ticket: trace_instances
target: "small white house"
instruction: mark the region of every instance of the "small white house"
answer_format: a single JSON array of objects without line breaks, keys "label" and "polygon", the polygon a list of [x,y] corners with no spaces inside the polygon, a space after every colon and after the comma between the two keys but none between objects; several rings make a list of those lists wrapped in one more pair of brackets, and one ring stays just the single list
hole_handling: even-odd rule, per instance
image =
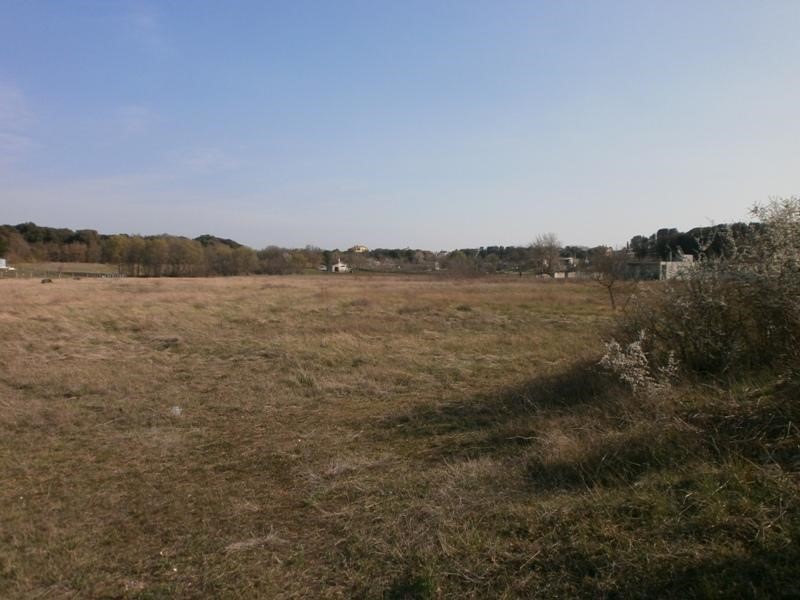
[{"label": "small white house", "polygon": [[331,272],[338,273],[344,273],[349,271],[350,269],[348,265],[344,263],[339,259],[338,261],[331,266]]},{"label": "small white house", "polygon": [[13,267],[12,267],[7,264],[7,259],[3,258],[0,258],[0,270],[5,271],[14,271],[17,270]]}]

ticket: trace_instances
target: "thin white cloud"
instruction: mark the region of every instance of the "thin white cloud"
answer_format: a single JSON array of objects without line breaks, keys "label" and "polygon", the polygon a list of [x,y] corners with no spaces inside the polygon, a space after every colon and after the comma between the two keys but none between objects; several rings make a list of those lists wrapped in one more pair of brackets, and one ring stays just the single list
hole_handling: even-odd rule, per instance
[{"label": "thin white cloud", "polygon": [[28,136],[6,131],[0,131],[0,156],[7,155],[10,157],[16,156],[25,151],[32,149],[35,145],[32,139]]},{"label": "thin white cloud", "polygon": [[137,2],[132,5],[130,10],[125,14],[124,21],[128,36],[141,47],[147,51],[159,55],[163,54],[169,50],[169,45],[163,30],[160,14],[156,8],[146,2]]},{"label": "thin white cloud", "polygon": [[150,128],[154,119],[154,115],[148,107],[140,105],[128,105],[117,108],[116,115],[122,137],[132,137],[146,133]]},{"label": "thin white cloud", "polygon": [[30,120],[32,116],[23,93],[18,87],[9,83],[0,82],[0,126],[4,129],[11,128],[15,129],[24,127]]},{"label": "thin white cloud", "polygon": [[15,85],[5,82],[0,82],[0,166],[5,165],[18,158],[36,145],[33,140],[28,134],[28,130],[33,120],[33,115],[23,92]]},{"label": "thin white cloud", "polygon": [[238,168],[243,165],[240,160],[230,155],[221,149],[214,147],[198,147],[186,151],[179,159],[179,164],[184,167],[193,172],[230,171]]}]

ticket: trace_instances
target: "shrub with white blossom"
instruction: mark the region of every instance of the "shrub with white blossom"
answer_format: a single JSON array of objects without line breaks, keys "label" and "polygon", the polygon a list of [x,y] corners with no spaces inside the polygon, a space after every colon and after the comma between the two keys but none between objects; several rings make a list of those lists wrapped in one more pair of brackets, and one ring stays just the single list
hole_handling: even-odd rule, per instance
[{"label": "shrub with white blossom", "polygon": [[644,350],[644,345],[646,337],[645,331],[642,330],[636,340],[624,346],[615,340],[605,343],[606,352],[598,364],[618,377],[622,382],[630,387],[635,394],[642,394],[646,396],[651,396],[669,389],[671,380],[675,378],[679,369],[673,353],[669,353],[665,364],[658,366],[653,365]]},{"label": "shrub with white blossom", "polygon": [[[725,374],[766,367],[794,367],[800,362],[800,196],[787,199],[775,199],[764,205],[756,205],[750,213],[759,221],[753,224],[751,234],[737,244],[727,239],[725,256],[718,258],[701,257],[697,267],[687,271],[679,278],[642,294],[632,304],[620,323],[617,335],[624,342],[641,344],[644,355],[652,362],[666,365],[672,353],[684,369],[695,372]],[[647,339],[639,337],[642,330],[647,331]]]}]

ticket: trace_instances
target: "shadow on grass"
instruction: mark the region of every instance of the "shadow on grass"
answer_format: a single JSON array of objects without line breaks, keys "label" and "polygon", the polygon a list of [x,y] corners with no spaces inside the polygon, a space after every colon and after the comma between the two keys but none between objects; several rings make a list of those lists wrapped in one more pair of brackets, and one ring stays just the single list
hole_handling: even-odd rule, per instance
[{"label": "shadow on grass", "polygon": [[[797,565],[800,555],[796,545],[768,546],[757,543],[744,547],[740,545],[722,546],[714,549],[694,547],[704,556],[687,553],[657,556],[645,561],[630,556],[625,560],[624,577],[620,577],[619,565],[615,565],[615,553],[567,545],[556,547],[534,567],[547,580],[549,574],[563,576],[554,582],[551,595],[557,597],[602,598],[673,598],[677,599],[708,598],[796,598]],[[572,577],[562,577],[569,572]]]},{"label": "shadow on grass", "polygon": [[[746,395],[680,387],[668,396],[646,400],[636,398],[586,361],[563,371],[500,392],[434,406],[421,406],[385,420],[378,435],[407,439],[412,457],[438,463],[487,457],[499,459],[478,464],[490,474],[477,485],[470,479],[460,490],[479,485],[502,490],[502,495],[488,496],[483,507],[508,497],[510,489],[525,503],[535,496],[560,507],[539,512],[534,520],[543,550],[513,569],[514,578],[525,569],[558,597],[681,598],[708,597],[795,597],[799,558],[800,513],[791,499],[796,487],[798,403],[799,383],[770,387]],[[405,594],[416,589],[417,579],[400,579],[393,589]],[[523,527],[519,539],[535,536]]]},{"label": "shadow on grass", "polygon": [[800,379],[794,378],[752,393],[719,395],[714,401],[706,404],[701,411],[697,411],[687,416],[687,421],[693,425],[708,432],[720,454],[725,455],[738,454],[755,463],[775,464],[790,472],[800,473],[800,403],[796,402],[800,394]]},{"label": "shadow on grass", "polygon": [[658,423],[651,422],[634,426],[625,430],[602,435],[590,440],[576,452],[566,457],[552,456],[545,453],[534,454],[527,462],[526,471],[530,484],[539,490],[593,488],[597,486],[630,485],[646,474],[678,466],[697,459],[704,451],[700,438],[695,430],[685,428],[674,422]]},{"label": "shadow on grass", "polygon": [[630,484],[647,473],[682,464],[704,452],[697,430],[681,421],[665,417],[658,421],[642,415],[639,403],[630,393],[598,369],[592,361],[582,361],[561,372],[537,378],[522,385],[496,393],[448,403],[438,406],[422,406],[384,421],[380,435],[406,437],[419,443],[414,448],[417,456],[431,461],[476,459],[480,457],[517,458],[524,460],[524,476],[533,490],[573,489]]},{"label": "shadow on grass", "polygon": [[789,471],[797,471],[800,461],[797,446],[800,405],[793,401],[800,389],[798,382],[764,390],[756,397],[713,396],[705,405],[672,412],[670,398],[654,400],[655,404],[637,398],[597,368],[592,361],[580,361],[563,371],[537,378],[516,387],[436,406],[420,406],[384,420],[378,436],[404,437],[415,442],[411,447],[418,458],[432,461],[473,459],[482,457],[523,458],[526,478],[534,490],[573,489],[632,484],[647,474],[698,460],[722,461],[739,456],[760,464],[776,464]]},{"label": "shadow on grass", "polygon": [[612,596],[623,598],[784,598],[797,597],[797,581],[800,552],[797,545],[773,548],[754,545],[735,557],[721,555],[700,560],[692,559],[690,565],[673,560],[650,565],[646,573],[642,573],[641,579],[633,577]]},{"label": "shadow on grass", "polygon": [[404,414],[390,417],[382,422],[384,430],[411,437],[424,437],[463,432],[491,430],[500,426],[511,424],[523,417],[572,413],[578,412],[583,408],[607,405],[620,390],[610,379],[597,370],[594,362],[582,361],[561,372],[536,378],[524,384],[494,393],[451,402],[437,406],[420,406]]}]

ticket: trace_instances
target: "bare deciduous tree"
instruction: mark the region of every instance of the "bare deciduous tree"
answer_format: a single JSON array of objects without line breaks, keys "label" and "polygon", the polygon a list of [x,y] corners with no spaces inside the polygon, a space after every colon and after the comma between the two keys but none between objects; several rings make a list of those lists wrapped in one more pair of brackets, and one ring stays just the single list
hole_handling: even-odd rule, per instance
[{"label": "bare deciduous tree", "polygon": [[535,268],[542,274],[548,274],[552,277],[559,265],[560,257],[561,243],[556,234],[551,232],[537,235],[535,240],[531,245],[533,259],[535,262]]},{"label": "bare deciduous tree", "polygon": [[627,264],[629,259],[627,252],[623,250],[617,251],[609,248],[604,251],[594,253],[590,259],[589,272],[592,278],[607,289],[612,310],[616,310],[618,306],[617,300],[621,297],[626,297],[626,305],[636,283],[626,279]]}]

